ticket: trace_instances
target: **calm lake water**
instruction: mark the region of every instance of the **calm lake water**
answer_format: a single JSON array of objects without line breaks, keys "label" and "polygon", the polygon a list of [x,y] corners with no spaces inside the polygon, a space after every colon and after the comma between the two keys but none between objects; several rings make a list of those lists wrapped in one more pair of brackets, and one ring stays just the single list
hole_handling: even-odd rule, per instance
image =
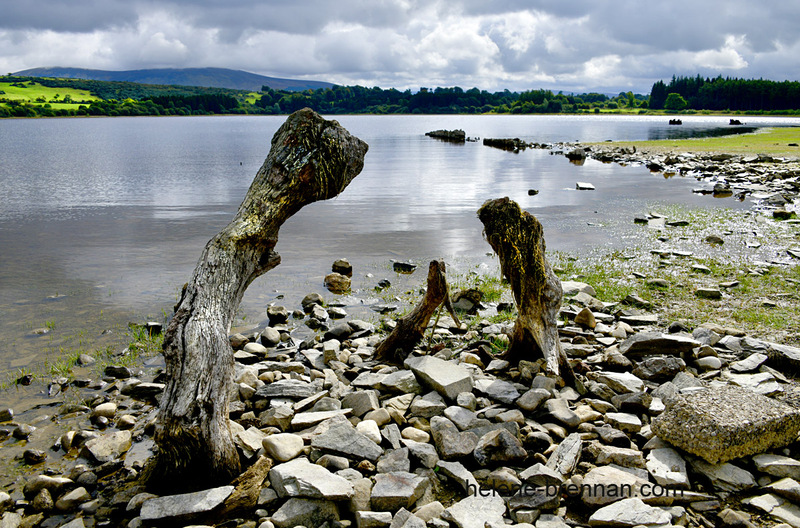
[{"label": "calm lake water", "polygon": [[[181,286],[189,277],[204,244],[231,219],[267,153],[272,136],[286,117],[208,117],[0,120],[0,373],[26,367],[64,351],[102,346],[123,334],[128,321],[160,320],[170,312]],[[676,203],[701,207],[747,207],[732,199],[723,201],[691,194],[695,180],[651,174],[645,167],[627,167],[590,161],[579,167],[545,150],[529,150],[516,154],[473,143],[458,146],[423,136],[429,130],[463,128],[470,137],[515,137],[534,142],[637,140],[710,133],[728,128],[727,118],[685,117],[683,127],[669,126],[665,117],[531,116],[341,116],[336,119],[370,145],[363,172],[338,198],[306,207],[283,226],[277,248],[284,262],[250,286],[241,313],[250,322],[264,319],[264,306],[277,299],[292,310],[308,291],[325,292],[321,281],[335,259],[346,256],[356,268],[352,287],[366,295],[380,279],[424,282],[424,272],[401,280],[391,270],[391,260],[414,260],[425,270],[428,259],[442,257],[457,263],[493,263],[475,211],[486,199],[509,196],[538,217],[544,226],[548,249],[578,252],[595,247],[624,248],[634,215],[646,213],[652,205]],[[800,119],[746,119],[750,125],[799,125]],[[597,191],[574,191],[577,180],[595,184]],[[51,331],[43,335],[31,334],[40,327]],[[528,196],[528,189],[538,189],[539,195]]]}]

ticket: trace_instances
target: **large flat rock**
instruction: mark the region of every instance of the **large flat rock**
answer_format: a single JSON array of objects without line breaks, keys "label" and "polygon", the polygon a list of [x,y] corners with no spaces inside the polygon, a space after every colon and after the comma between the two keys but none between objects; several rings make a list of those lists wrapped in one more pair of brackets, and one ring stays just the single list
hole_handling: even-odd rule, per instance
[{"label": "large flat rock", "polygon": [[689,336],[685,336],[677,334],[667,334],[659,332],[640,332],[626,339],[619,347],[621,353],[629,357],[638,357],[648,355],[666,355],[679,356],[684,353],[689,352],[694,348],[701,346],[701,343]]},{"label": "large flat rock", "polygon": [[689,394],[678,394],[668,402],[664,413],[653,419],[652,429],[662,439],[713,464],[717,464],[740,457],[759,453],[794,442],[800,430],[800,411],[788,405],[739,387],[723,386],[693,392]]},{"label": "large flat rock", "polygon": [[473,387],[472,379],[468,370],[463,366],[431,356],[424,356],[420,357],[410,357],[406,359],[405,366],[411,370],[422,384],[436,391],[443,396],[454,401],[460,392],[471,392]]},{"label": "large flat rock", "polygon": [[277,493],[279,497],[302,497],[315,499],[342,500],[351,498],[354,494],[354,489],[352,484],[342,477],[335,475],[322,466],[310,462],[304,458],[298,458],[288,462],[277,465],[270,470],[269,475],[270,482]]},{"label": "large flat rock", "polygon": [[164,521],[168,519],[183,520],[212,511],[221,505],[233,492],[235,486],[225,486],[191,493],[157,497],[144,502],[141,509],[140,518],[146,522]]}]

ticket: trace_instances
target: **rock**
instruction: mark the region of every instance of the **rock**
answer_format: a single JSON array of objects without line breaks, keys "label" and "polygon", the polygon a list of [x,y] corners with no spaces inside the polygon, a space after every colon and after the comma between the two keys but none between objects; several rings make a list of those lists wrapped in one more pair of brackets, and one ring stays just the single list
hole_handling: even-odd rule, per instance
[{"label": "rock", "polygon": [[371,498],[371,505],[374,510],[389,511],[396,510],[401,507],[411,508],[424,492],[427,485],[427,479],[407,472],[392,472],[375,475],[375,484],[372,489]]},{"label": "rock", "polygon": [[483,466],[492,465],[515,465],[521,462],[527,458],[527,453],[518,438],[517,438],[505,429],[499,429],[490,432],[482,436],[478,441],[473,452],[473,456],[478,463]]},{"label": "rock", "polygon": [[347,277],[352,277],[353,273],[353,269],[352,266],[346,258],[336,259],[332,265],[332,272],[340,274]]},{"label": "rock", "polygon": [[592,329],[596,327],[597,323],[594,315],[592,311],[588,308],[583,308],[575,317],[574,322],[578,325]]},{"label": "rock", "polygon": [[281,343],[281,335],[279,331],[274,328],[270,327],[266,327],[262,332],[260,338],[262,345],[266,347],[274,347]]},{"label": "rock", "polygon": [[271,519],[276,528],[292,528],[300,526],[313,527],[321,526],[327,523],[337,522],[339,519],[339,513],[338,508],[335,502],[317,499],[295,498],[291,498],[285,503],[272,515]]},{"label": "rock", "polygon": [[[520,395],[515,386],[507,381],[496,379],[482,378],[474,381],[474,389],[492,399],[508,405],[512,405]],[[464,386],[467,392],[466,386],[466,382]]]},{"label": "rock", "polygon": [[640,431],[642,427],[642,422],[637,415],[626,413],[616,413],[610,412],[605,414],[605,421],[613,427],[624,432],[632,433],[636,433]]},{"label": "rock", "polygon": [[535,487],[560,486],[564,483],[564,477],[558,472],[540,463],[537,463],[518,474],[522,481]]},{"label": "rock", "polygon": [[420,357],[410,357],[406,359],[405,366],[413,372],[421,383],[429,387],[450,400],[455,400],[459,393],[472,391],[473,385],[470,374],[463,366],[431,356],[422,356]]},{"label": "rock", "polygon": [[788,477],[796,480],[800,478],[800,461],[794,459],[789,457],[773,454],[764,453],[753,456],[753,461],[758,471],[777,477]]},{"label": "rock", "polygon": [[551,391],[539,388],[535,388],[529,390],[521,395],[516,401],[515,404],[525,411],[532,412],[539,408],[542,403],[552,397]]},{"label": "rock", "polygon": [[685,461],[676,450],[669,448],[659,448],[651,450],[646,459],[646,466],[648,471],[659,485],[672,488],[689,488],[690,485]]},{"label": "rock", "polygon": [[224,486],[220,487],[191,493],[164,496],[150,499],[143,503],[139,517],[146,522],[163,522],[167,520],[172,520],[177,522],[189,519],[201,514],[205,514],[212,511],[221,506],[234,490],[234,486]]},{"label": "rock", "polygon": [[671,379],[680,372],[684,371],[686,367],[685,362],[680,357],[664,356],[657,356],[655,357],[648,357],[639,362],[633,370],[632,374],[639,378],[650,381],[663,381]]},{"label": "rock", "polygon": [[389,528],[392,523],[392,513],[387,512],[355,511],[356,528]]},{"label": "rock", "polygon": [[342,408],[348,409],[352,409],[353,415],[359,417],[364,416],[367,412],[375,410],[380,407],[377,391],[371,390],[359,390],[346,395],[341,399]]},{"label": "rock", "polygon": [[702,459],[690,459],[690,463],[694,470],[702,474],[709,479],[715,488],[722,491],[733,492],[737,492],[752,488],[756,486],[756,481],[751,473],[730,463],[710,464]]},{"label": "rock", "polygon": [[330,273],[324,277],[324,284],[327,289],[333,293],[342,294],[346,293],[350,291],[351,281],[349,277],[338,273]]},{"label": "rock", "polygon": [[378,445],[382,442],[382,437],[378,426],[376,422],[372,420],[363,420],[356,425],[356,431],[367,437]]},{"label": "rock", "polygon": [[644,387],[643,381],[631,373],[625,372],[600,372],[596,374],[596,380],[605,384],[617,393],[629,393],[642,391]]},{"label": "rock", "polygon": [[103,463],[110,462],[117,459],[131,447],[132,443],[132,435],[130,431],[119,431],[117,432],[107,433],[86,442],[81,452],[81,456],[97,463]]},{"label": "rock", "polygon": [[651,355],[660,355],[667,354],[678,356],[690,352],[694,348],[700,346],[700,343],[691,338],[677,334],[667,334],[656,332],[640,332],[628,338],[619,346],[620,352],[629,357]]},{"label": "rock", "polygon": [[447,406],[439,393],[435,392],[431,392],[413,400],[409,409],[410,415],[423,418],[430,418],[434,416],[441,415]]},{"label": "rock", "polygon": [[659,508],[646,505],[640,498],[627,498],[599,509],[591,515],[588,521],[590,526],[632,527],[637,526],[653,527],[671,524],[672,516],[667,512]]},{"label": "rock", "polygon": [[471,472],[466,469],[461,463],[457,462],[440,461],[437,466],[442,474],[451,479],[462,488],[465,494],[470,495],[474,495],[478,493],[480,487],[477,481]]},{"label": "rock", "polygon": [[312,447],[340,455],[357,459],[365,458],[375,463],[384,451],[372,440],[355,430],[351,424],[342,418],[343,422],[338,422],[330,427],[327,431],[314,437],[311,442]]},{"label": "rock", "polygon": [[414,272],[417,266],[418,265],[408,262],[393,262],[393,270],[398,273],[409,274]]},{"label": "rock", "polygon": [[3,407],[5,408],[0,408],[0,422],[5,422],[13,420],[14,416],[14,413],[12,409],[7,407]]},{"label": "rock", "polygon": [[722,294],[720,290],[716,288],[701,287],[696,289],[694,293],[696,297],[713,300],[718,300],[722,298]]},{"label": "rock", "polygon": [[427,468],[434,469],[439,462],[439,457],[435,447],[428,443],[422,443],[407,439],[403,439],[403,444],[407,447],[412,458],[419,462],[420,465]]},{"label": "rock", "polygon": [[270,326],[274,326],[288,323],[289,319],[289,313],[288,309],[283,306],[276,305],[272,305],[267,307],[267,315]]},{"label": "rock", "polygon": [[488,496],[483,496],[479,495],[469,496],[446,508],[442,514],[442,518],[453,523],[459,528],[485,528],[486,524],[493,525],[504,526],[503,516],[506,510],[506,506],[503,498],[498,495],[492,494]]},{"label": "rock", "polygon": [[284,398],[296,400],[301,400],[315,395],[318,391],[316,387],[304,381],[293,379],[279,379],[281,380],[266,384],[256,391],[256,397],[261,398]]},{"label": "rock", "polygon": [[437,416],[433,416],[430,423],[431,433],[437,450],[441,458],[445,460],[452,460],[468,456],[472,454],[478,442],[479,438],[476,434],[470,431],[464,432],[460,432],[457,428],[450,420]]},{"label": "rock", "polygon": [[60,511],[65,512],[70,512],[76,510],[80,504],[90,501],[92,497],[85,488],[79,487],[61,496],[55,503],[55,508]]},{"label": "rock", "polygon": [[579,416],[569,408],[567,400],[560,398],[553,398],[545,401],[545,408],[551,417],[561,423],[571,428],[577,427],[582,422]]},{"label": "rock", "polygon": [[309,314],[314,306],[322,306],[324,303],[324,299],[320,294],[316,293],[311,293],[302,298],[301,305],[305,313]]},{"label": "rock", "polygon": [[679,394],[667,402],[665,412],[653,419],[652,428],[657,435],[668,442],[713,464],[752,454],[761,453],[771,448],[780,447],[794,442],[800,429],[800,410],[748,390],[732,386],[723,386],[684,394]]},{"label": "rock", "polygon": [[591,506],[604,506],[627,498],[640,497],[642,491],[647,489],[648,481],[637,476],[630,472],[611,466],[600,466],[592,469],[584,476],[582,484],[578,491],[584,504]]},{"label": "rock", "polygon": [[745,498],[742,503],[761,510],[778,519],[790,525],[794,528],[800,527],[800,507],[787,501],[779,496],[772,494],[766,494],[760,496]]},{"label": "rock", "polygon": [[389,374],[382,379],[381,384],[384,389],[393,392],[420,394],[422,389],[413,372],[409,370],[399,370],[390,374]]},{"label": "rock", "polygon": [[563,440],[549,458],[546,465],[549,468],[559,472],[565,479],[574,471],[579,459],[583,444],[580,434],[574,432]]},{"label": "rock", "polygon": [[794,503],[800,502],[800,483],[794,479],[788,478],[783,478],[766,486],[765,489],[768,491],[773,492],[786,498]]},{"label": "rock", "polygon": [[320,465],[310,463],[306,458],[297,458],[292,461],[277,465],[270,470],[269,479],[272,486],[281,498],[290,497],[302,497],[314,499],[343,500],[351,498],[354,493],[353,485],[345,479],[332,473]]},{"label": "rock", "polygon": [[304,445],[303,438],[297,435],[289,433],[281,433],[271,435],[263,439],[262,444],[267,455],[279,462],[286,462],[298,456],[303,451]]},{"label": "rock", "polygon": [[768,358],[767,354],[758,353],[756,352],[744,359],[730,364],[730,369],[734,372],[741,373],[754,371],[765,362]]},{"label": "rock", "polygon": [[576,190],[595,190],[595,186],[593,184],[586,182],[576,182]]}]

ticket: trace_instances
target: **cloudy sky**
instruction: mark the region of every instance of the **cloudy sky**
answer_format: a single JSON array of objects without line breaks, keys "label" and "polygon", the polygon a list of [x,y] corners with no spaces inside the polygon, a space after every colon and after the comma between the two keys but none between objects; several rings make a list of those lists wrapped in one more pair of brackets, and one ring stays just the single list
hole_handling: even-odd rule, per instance
[{"label": "cloudy sky", "polygon": [[453,86],[519,90],[542,88],[579,92],[592,91],[649,93],[654,80],[671,78],[672,74],[800,80],[800,2],[793,0],[673,0],[669,2],[584,0],[351,0],[39,0],[35,3],[4,1],[0,17],[0,71],[4,73],[45,66],[65,66],[114,70],[175,67],[227,67],[271,76],[322,80],[339,84],[405,88]]}]

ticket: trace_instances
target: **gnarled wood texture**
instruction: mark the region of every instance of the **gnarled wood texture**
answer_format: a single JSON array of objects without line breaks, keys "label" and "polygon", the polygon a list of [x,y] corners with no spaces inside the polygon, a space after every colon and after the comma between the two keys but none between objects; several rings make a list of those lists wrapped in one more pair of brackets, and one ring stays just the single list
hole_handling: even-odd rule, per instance
[{"label": "gnarled wood texture", "polygon": [[397,320],[397,325],[393,330],[376,348],[376,357],[384,361],[402,363],[415,346],[422,338],[431,318],[438,308],[443,304],[456,322],[456,324],[460,324],[450,301],[449,288],[446,279],[446,267],[444,262],[435,260],[430,262],[427,280],[427,290],[422,300],[410,313]]},{"label": "gnarled wood texture", "polygon": [[488,200],[479,210],[478,216],[484,226],[484,234],[487,241],[498,255],[503,275],[509,281],[518,312],[505,359],[517,364],[522,359],[530,359],[539,353],[545,358],[547,372],[560,375],[570,381],[574,381],[574,373],[560,344],[557,327],[557,317],[561,304],[563,293],[560,281],[555,275],[545,257],[545,241],[541,224],[533,215],[520,209],[519,205],[508,198]]},{"label": "gnarled wood texture", "polygon": [[280,256],[274,251],[280,226],[306,204],[334,197],[340,193],[361,170],[368,146],[334,121],[327,121],[308,108],[292,114],[273,137],[269,154],[258,172],[233,220],[207,244],[177,306],[176,311],[165,333],[164,346],[168,380],[161,400],[155,435],[158,452],[148,469],[147,480],[151,488],[190,489],[227,483],[241,472],[239,458],[230,433],[228,413],[228,391],[232,381],[234,362],[228,334],[233,317],[247,288],[253,280],[280,263]]}]

